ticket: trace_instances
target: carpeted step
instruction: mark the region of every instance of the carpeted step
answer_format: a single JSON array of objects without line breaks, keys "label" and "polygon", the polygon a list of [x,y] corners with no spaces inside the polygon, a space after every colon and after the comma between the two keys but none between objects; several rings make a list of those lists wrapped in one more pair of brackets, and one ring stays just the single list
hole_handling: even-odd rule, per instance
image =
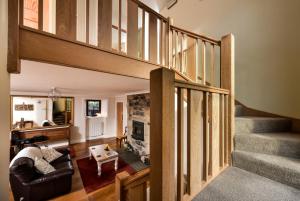
[{"label": "carpeted step", "polygon": [[240,105],[235,105],[235,115],[236,117],[241,116],[245,115],[244,114],[244,106]]},{"label": "carpeted step", "polygon": [[206,188],[197,195],[192,201],[299,201],[300,195],[300,190],[280,183],[266,178],[238,168],[233,167],[229,167],[209,184]]},{"label": "carpeted step", "polygon": [[294,158],[300,158],[300,134],[288,133],[265,133],[255,134],[251,133],[249,134],[236,134],[234,138],[235,145],[235,149],[240,151],[244,151],[276,155],[289,157]]},{"label": "carpeted step", "polygon": [[239,151],[233,151],[233,166],[246,170],[265,177],[274,180],[294,187],[300,190],[300,159],[296,159],[278,156],[263,154],[249,152]]},{"label": "carpeted step", "polygon": [[259,133],[278,132],[289,132],[291,129],[291,120],[284,118],[261,117],[252,117],[246,116],[244,117],[237,117],[235,118],[236,128],[235,133]]}]

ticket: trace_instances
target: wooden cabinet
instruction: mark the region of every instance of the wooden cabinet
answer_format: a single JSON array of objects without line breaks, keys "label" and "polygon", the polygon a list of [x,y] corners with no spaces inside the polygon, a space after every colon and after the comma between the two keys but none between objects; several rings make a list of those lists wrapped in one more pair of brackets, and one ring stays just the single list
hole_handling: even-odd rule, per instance
[{"label": "wooden cabinet", "polygon": [[22,139],[26,139],[31,138],[36,136],[40,136],[42,135],[48,137],[48,141],[53,141],[66,140],[70,141],[70,126],[64,126],[60,127],[54,127],[42,128],[27,130],[22,130],[18,131],[19,133],[19,137]]}]

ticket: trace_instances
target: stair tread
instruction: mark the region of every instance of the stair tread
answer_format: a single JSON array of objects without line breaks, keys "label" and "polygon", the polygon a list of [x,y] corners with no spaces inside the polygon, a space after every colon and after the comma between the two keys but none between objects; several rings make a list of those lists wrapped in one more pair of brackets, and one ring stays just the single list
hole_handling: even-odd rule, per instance
[{"label": "stair tread", "polygon": [[290,119],[281,117],[267,117],[251,116],[238,116],[240,117],[235,117],[235,119],[246,120],[268,120],[272,121],[273,120],[277,121],[279,120],[290,121]]},{"label": "stair tread", "polygon": [[300,190],[300,159],[272,155],[235,150],[233,153],[233,166],[246,170],[265,177],[274,180],[294,187]]},{"label": "stair tread", "polygon": [[248,135],[250,137],[255,137],[269,139],[274,139],[290,141],[296,142],[295,141],[300,143],[300,133],[282,132],[276,133],[272,133],[272,132],[270,133],[236,133],[236,135]]},{"label": "stair tread", "polygon": [[267,154],[257,153],[237,150],[233,152],[244,154],[242,155],[246,155],[250,158],[254,158],[260,161],[270,164],[274,164],[274,165],[282,168],[291,169],[300,173],[300,159],[291,158],[282,156],[271,155]]},{"label": "stair tread", "polygon": [[247,201],[288,201],[299,201],[300,191],[294,188],[289,186],[269,179],[236,167],[229,167],[217,177],[192,200],[195,201],[236,201],[240,200]]}]

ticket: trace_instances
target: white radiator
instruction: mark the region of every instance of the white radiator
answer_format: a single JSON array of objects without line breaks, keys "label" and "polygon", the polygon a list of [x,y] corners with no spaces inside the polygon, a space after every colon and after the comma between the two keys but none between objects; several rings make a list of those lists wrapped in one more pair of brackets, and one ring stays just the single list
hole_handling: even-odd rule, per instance
[{"label": "white radiator", "polygon": [[104,118],[102,117],[87,117],[86,122],[86,134],[87,140],[90,140],[95,139],[103,135],[104,133]]}]

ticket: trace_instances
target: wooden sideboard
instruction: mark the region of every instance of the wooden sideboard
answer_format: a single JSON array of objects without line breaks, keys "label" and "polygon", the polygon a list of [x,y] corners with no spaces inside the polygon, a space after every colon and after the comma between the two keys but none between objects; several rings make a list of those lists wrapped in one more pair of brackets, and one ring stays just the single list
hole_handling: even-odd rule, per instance
[{"label": "wooden sideboard", "polygon": [[48,137],[48,141],[54,141],[65,140],[67,139],[69,143],[70,141],[70,126],[68,125],[66,126],[55,126],[39,128],[28,129],[16,130],[13,132],[17,132],[19,136],[20,139],[28,139],[36,136],[40,136],[42,135]]}]

